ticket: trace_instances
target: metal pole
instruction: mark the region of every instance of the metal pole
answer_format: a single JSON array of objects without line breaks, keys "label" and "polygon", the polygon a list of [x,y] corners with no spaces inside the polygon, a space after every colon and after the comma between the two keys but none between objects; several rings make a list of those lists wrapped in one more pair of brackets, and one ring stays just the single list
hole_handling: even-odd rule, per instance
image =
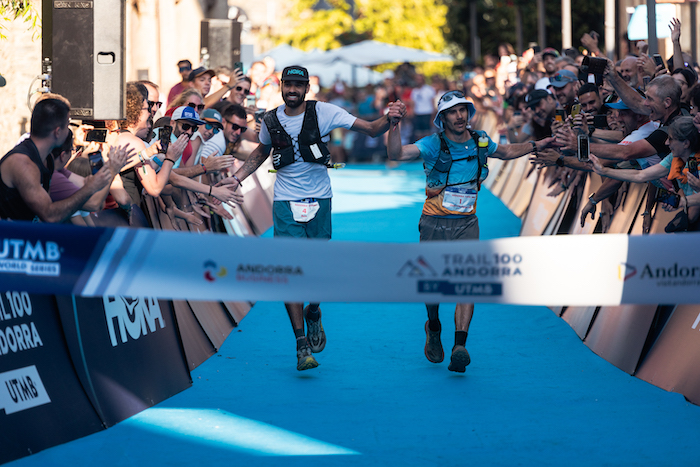
[{"label": "metal pole", "polygon": [[647,42],[649,46],[648,50],[650,55],[658,53],[658,44],[656,30],[656,15],[655,8],[656,4],[655,0],[646,0],[647,8],[648,32],[648,38]]},{"label": "metal pole", "polygon": [[477,23],[477,4],[476,0],[472,0],[470,3],[470,21],[471,43],[471,52],[473,63],[474,61],[475,65],[480,58],[480,41],[478,36]]},{"label": "metal pole", "polygon": [[538,41],[541,48],[547,47],[546,41],[545,18],[545,11],[544,0],[537,0],[538,29]]},{"label": "metal pole", "polygon": [[521,55],[523,52],[524,43],[523,45],[522,15],[520,7],[516,5],[515,7],[516,37],[516,51],[517,55]]},{"label": "metal pole", "polygon": [[605,53],[610,60],[614,59],[616,39],[616,26],[615,10],[616,12],[615,0],[605,0],[605,16],[604,21]]},{"label": "metal pole", "polygon": [[571,0],[561,0],[561,6],[562,14],[561,12],[562,26],[562,50],[572,47],[572,29],[571,6]]},{"label": "metal pole", "polygon": [[688,4],[690,11],[690,32],[691,50],[691,54],[697,61],[697,2],[692,2]]}]

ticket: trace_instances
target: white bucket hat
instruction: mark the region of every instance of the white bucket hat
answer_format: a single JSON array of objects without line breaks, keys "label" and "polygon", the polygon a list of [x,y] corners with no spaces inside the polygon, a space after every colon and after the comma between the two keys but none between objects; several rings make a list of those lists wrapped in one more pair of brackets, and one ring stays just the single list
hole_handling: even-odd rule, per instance
[{"label": "white bucket hat", "polygon": [[466,104],[468,111],[468,121],[472,119],[475,114],[475,107],[473,103],[465,98],[464,94],[460,91],[453,90],[447,92],[439,99],[437,113],[433,122],[435,126],[442,130],[444,129],[440,114],[444,111],[457,105]]}]

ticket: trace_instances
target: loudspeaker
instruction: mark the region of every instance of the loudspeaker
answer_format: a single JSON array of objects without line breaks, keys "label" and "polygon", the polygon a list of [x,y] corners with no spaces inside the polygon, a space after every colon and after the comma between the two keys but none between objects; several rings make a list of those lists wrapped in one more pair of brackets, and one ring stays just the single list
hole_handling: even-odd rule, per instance
[{"label": "loudspeaker", "polygon": [[206,19],[201,21],[201,45],[202,55],[209,55],[209,61],[208,67],[213,69],[220,66],[225,66],[233,69],[235,63],[241,61],[240,40],[242,25],[239,21],[219,19]]},{"label": "loudspeaker", "polygon": [[50,90],[67,98],[71,103],[71,117],[77,119],[100,120],[117,120],[125,118],[125,30],[126,0],[67,1],[43,0],[42,5],[42,73],[50,75],[46,83]]}]

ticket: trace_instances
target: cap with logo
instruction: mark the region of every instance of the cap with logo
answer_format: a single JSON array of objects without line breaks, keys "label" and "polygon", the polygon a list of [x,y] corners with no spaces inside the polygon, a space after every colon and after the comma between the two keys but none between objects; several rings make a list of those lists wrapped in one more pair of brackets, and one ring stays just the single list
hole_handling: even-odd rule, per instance
[{"label": "cap with logo", "polygon": [[281,81],[302,81],[309,82],[309,77],[308,70],[302,66],[293,65],[293,66],[284,67],[281,78]]},{"label": "cap with logo", "polygon": [[526,96],[525,101],[530,109],[535,108],[542,100],[548,97],[551,97],[551,95],[548,91],[544,90],[533,90]]},{"label": "cap with logo", "polygon": [[223,128],[223,121],[222,117],[220,113],[214,109],[205,109],[201,115],[201,119],[206,122],[212,124],[216,127]]},{"label": "cap with logo", "polygon": [[184,120],[197,125],[201,125],[205,123],[204,121],[200,120],[198,115],[196,111],[192,107],[186,106],[179,106],[173,113],[171,117],[172,121]]},{"label": "cap with logo", "polygon": [[215,75],[215,74],[214,70],[208,69],[204,67],[199,67],[191,71],[188,77],[188,81],[193,81],[198,77],[204,74],[208,74],[212,79]]},{"label": "cap with logo", "polygon": [[561,70],[556,73],[550,78],[550,85],[557,88],[561,88],[572,82],[577,82],[578,78],[574,73],[568,70]]},{"label": "cap with logo", "polygon": [[542,56],[551,55],[555,57],[556,58],[560,57],[560,56],[559,52],[555,49],[551,47],[548,47],[542,50]]},{"label": "cap with logo", "polygon": [[622,110],[630,110],[630,108],[620,99],[615,102],[604,104],[608,107],[613,109]]},{"label": "cap with logo", "polygon": [[444,111],[449,109],[457,105],[464,104],[467,106],[468,112],[468,121],[475,115],[475,109],[474,105],[471,101],[467,100],[463,93],[455,90],[456,91],[449,91],[441,96],[438,102],[437,114],[436,115],[433,122],[435,126],[442,130],[444,129],[442,120],[439,115]]}]

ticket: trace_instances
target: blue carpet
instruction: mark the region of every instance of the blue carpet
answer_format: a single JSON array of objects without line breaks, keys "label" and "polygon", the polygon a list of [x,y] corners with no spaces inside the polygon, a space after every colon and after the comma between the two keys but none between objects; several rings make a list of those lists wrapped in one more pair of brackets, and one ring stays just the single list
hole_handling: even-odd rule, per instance
[{"label": "blue carpet", "polygon": [[[700,407],[623,373],[588,350],[569,327],[546,308],[478,304],[467,344],[473,360],[464,376],[447,371],[447,363],[432,364],[423,357],[425,310],[422,304],[374,304],[330,303],[321,305],[329,344],[317,358],[321,364],[318,369],[297,373],[293,334],[282,304],[259,302],[214,357],[192,372],[194,387],[108,430],[25,458],[8,465],[29,466],[256,465],[286,466],[401,465],[407,466],[456,465],[642,465],[699,466]],[[335,240],[394,242],[417,242],[417,226],[422,197],[421,165],[409,164],[388,171],[376,165],[333,171],[334,201],[333,227]],[[482,239],[518,235],[519,221],[495,197],[484,191],[478,199]],[[443,343],[449,350],[452,342],[452,306],[442,306]]]}]

